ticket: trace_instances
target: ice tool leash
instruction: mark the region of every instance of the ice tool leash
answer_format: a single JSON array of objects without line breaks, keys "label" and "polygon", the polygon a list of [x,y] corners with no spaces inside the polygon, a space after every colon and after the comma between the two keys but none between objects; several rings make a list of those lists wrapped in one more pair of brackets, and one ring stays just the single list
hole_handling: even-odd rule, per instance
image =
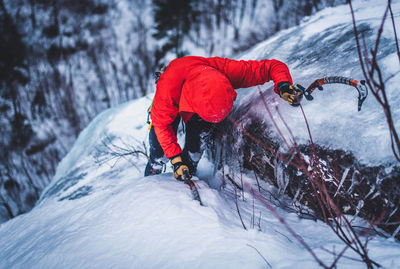
[{"label": "ice tool leash", "polygon": [[368,90],[365,84],[364,80],[359,81],[349,78],[338,76],[334,76],[330,77],[326,77],[322,78],[316,80],[307,87],[307,89],[299,84],[295,84],[296,88],[295,90],[301,93],[299,99],[304,95],[307,100],[309,101],[313,100],[313,96],[311,95],[317,87],[321,92],[323,89],[322,85],[327,84],[343,84],[351,86],[355,88],[358,92],[358,111],[360,111],[363,103],[368,95]]},{"label": "ice tool leash", "polygon": [[200,198],[200,196],[197,188],[193,181],[191,180],[191,176],[189,174],[188,170],[184,169],[183,171],[184,175],[184,183],[189,185],[190,188],[192,192],[193,198],[198,201],[199,201],[200,205],[203,206],[203,204]]}]

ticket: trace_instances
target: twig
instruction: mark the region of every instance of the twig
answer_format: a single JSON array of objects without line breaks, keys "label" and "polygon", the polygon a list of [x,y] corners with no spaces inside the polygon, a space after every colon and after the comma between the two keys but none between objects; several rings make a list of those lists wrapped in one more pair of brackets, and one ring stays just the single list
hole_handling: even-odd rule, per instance
[{"label": "twig", "polygon": [[396,45],[397,53],[399,61],[400,64],[400,53],[399,44],[397,36],[396,26],[395,24],[394,17],[391,5],[391,0],[388,0],[388,5],[389,9],[392,22],[392,26],[393,28],[394,34]]},{"label": "twig", "polygon": [[226,176],[226,177],[234,186],[242,191],[243,191],[243,188],[236,183],[231,177],[228,173]]},{"label": "twig", "polygon": [[269,267],[270,268],[272,268],[271,264],[268,262],[266,258],[262,255],[258,249],[253,246],[249,244],[246,245],[254,249],[262,258]]},{"label": "twig", "polygon": [[246,182],[245,181],[244,185],[254,196],[258,198],[258,200],[262,202],[264,205],[285,227],[300,244],[302,244],[306,249],[318,263],[318,264],[324,268],[328,268],[327,267],[316,255],[309,245],[304,241],[302,237],[295,232],[284,219],[266,200],[263,196],[256,192],[251,186],[251,185]]},{"label": "twig", "polygon": [[[383,79],[382,73],[378,64],[377,56],[378,48],[383,30],[384,23],[387,17],[389,11],[392,19],[392,26],[395,34],[397,55],[400,63],[400,52],[398,44],[396,29],[392,11],[391,8],[391,0],[389,0],[379,29],[375,43],[375,49],[371,51],[372,59],[368,60],[367,52],[363,57],[361,53],[361,46],[359,40],[358,32],[353,8],[351,0],[348,0],[349,5],[352,17],[353,26],[357,47],[360,64],[367,84],[374,96],[383,109],[390,132],[391,146],[393,154],[396,160],[400,163],[400,138],[395,127],[388,100],[385,89],[385,82]],[[364,51],[367,47],[365,41],[364,43]],[[377,76],[377,81],[375,78],[375,73]]]},{"label": "twig", "polygon": [[247,228],[244,223],[239,209],[237,198],[237,188],[234,188],[235,194],[234,192],[235,198],[235,203],[238,214],[241,222],[244,229],[247,230]]},{"label": "twig", "polygon": [[[347,259],[359,262],[363,262],[362,260],[351,257],[344,255],[342,255],[342,257]],[[336,255],[336,253],[334,253],[334,252],[327,249],[323,247],[321,247],[322,250],[326,252],[331,254]]]},{"label": "twig", "polygon": [[289,237],[275,229],[274,228],[274,232],[275,232],[285,237],[289,242],[293,243],[293,242]]}]

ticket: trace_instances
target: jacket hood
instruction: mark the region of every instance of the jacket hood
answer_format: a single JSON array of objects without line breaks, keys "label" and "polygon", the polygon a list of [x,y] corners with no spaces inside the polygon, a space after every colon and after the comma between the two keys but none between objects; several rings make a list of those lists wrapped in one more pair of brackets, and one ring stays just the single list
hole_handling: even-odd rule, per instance
[{"label": "jacket hood", "polygon": [[206,66],[202,68],[192,76],[185,81],[182,90],[182,95],[185,95],[186,102],[190,104],[192,112],[198,114],[203,120],[214,123],[217,123],[225,119],[232,110],[234,101],[236,98],[237,94],[233,88],[228,78],[219,71],[211,67]]}]

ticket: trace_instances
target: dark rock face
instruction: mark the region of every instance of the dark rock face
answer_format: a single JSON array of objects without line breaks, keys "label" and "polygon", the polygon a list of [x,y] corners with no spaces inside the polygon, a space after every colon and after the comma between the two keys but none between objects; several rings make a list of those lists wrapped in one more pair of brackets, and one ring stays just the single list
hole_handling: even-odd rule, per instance
[{"label": "dark rock face", "polygon": [[[211,148],[218,163],[230,165],[239,163],[241,169],[253,170],[258,178],[277,187],[280,194],[285,194],[292,198],[292,204],[301,217],[304,207],[316,218],[324,220],[324,212],[328,209],[322,208],[316,197],[321,191],[315,190],[309,176],[313,175],[313,179],[324,185],[330,198],[335,204],[339,210],[336,214],[356,215],[370,222],[378,225],[386,236],[393,236],[400,240],[399,226],[400,222],[400,166],[387,167],[383,165],[375,166],[367,166],[360,163],[351,153],[336,149],[332,149],[317,145],[298,145],[301,156],[307,161],[308,174],[298,168],[299,160],[298,155],[293,157],[289,152],[281,151],[282,146],[274,139],[269,130],[267,124],[256,118],[249,120],[243,120],[243,113],[233,113],[234,120],[225,120],[216,130],[213,134],[213,141]],[[236,126],[240,122],[243,130]]]}]

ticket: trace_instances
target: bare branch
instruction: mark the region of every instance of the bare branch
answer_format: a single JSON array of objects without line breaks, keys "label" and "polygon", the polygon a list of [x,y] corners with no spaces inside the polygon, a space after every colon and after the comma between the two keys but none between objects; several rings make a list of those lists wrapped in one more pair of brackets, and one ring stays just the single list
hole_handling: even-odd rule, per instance
[{"label": "bare branch", "polygon": [[244,223],[239,209],[237,195],[237,188],[234,188],[235,202],[236,207],[241,223],[244,229],[247,230],[247,228]]},{"label": "bare branch", "polygon": [[390,16],[392,21],[392,24],[394,35],[395,40],[396,44],[397,55],[400,63],[400,53],[399,44],[397,36],[396,26],[395,24],[394,17],[391,5],[391,0],[388,0],[388,7],[390,12]]},{"label": "bare branch", "polygon": [[265,257],[261,254],[259,250],[253,246],[249,244],[246,245],[252,248],[262,257],[265,262],[269,267],[270,268],[272,268],[271,264],[267,261]]}]

